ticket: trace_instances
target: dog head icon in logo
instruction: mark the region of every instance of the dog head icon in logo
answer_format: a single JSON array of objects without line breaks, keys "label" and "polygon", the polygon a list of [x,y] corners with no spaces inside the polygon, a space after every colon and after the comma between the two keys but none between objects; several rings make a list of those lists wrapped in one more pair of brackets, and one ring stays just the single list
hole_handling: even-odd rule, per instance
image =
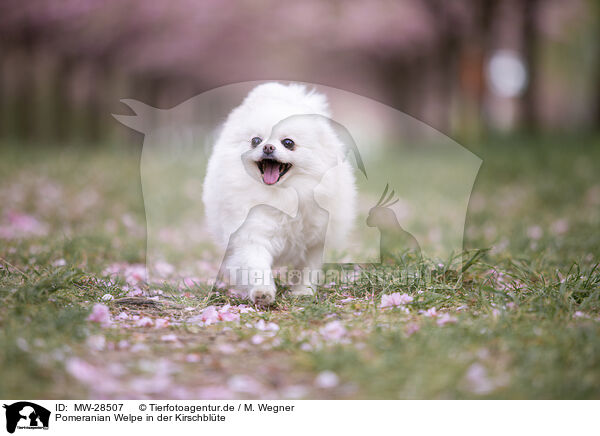
[{"label": "dog head icon in logo", "polygon": [[7,405],[2,405],[6,410],[6,428],[9,433],[14,433],[17,427],[19,428],[34,429],[47,429],[49,425],[49,420],[51,412],[43,407],[31,402],[22,401]]}]

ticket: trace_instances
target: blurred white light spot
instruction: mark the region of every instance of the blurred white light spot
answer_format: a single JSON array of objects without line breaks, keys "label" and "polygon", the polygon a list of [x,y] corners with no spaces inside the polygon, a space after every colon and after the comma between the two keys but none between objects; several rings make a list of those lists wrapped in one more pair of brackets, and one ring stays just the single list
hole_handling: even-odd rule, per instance
[{"label": "blurred white light spot", "polygon": [[493,54],[488,63],[487,70],[488,81],[491,85],[493,92],[502,97],[510,98],[519,96],[525,88],[527,81],[527,73],[526,68],[522,59],[518,53],[508,50],[498,50]]}]

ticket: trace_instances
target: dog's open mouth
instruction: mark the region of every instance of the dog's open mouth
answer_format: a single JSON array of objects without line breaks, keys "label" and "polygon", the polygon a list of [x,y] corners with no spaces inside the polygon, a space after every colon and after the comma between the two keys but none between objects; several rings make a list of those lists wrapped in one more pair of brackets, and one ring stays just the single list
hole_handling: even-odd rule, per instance
[{"label": "dog's open mouth", "polygon": [[293,164],[280,162],[276,160],[272,159],[264,159],[257,162],[257,165],[262,175],[263,182],[269,185],[274,184],[280,180],[289,170]]}]

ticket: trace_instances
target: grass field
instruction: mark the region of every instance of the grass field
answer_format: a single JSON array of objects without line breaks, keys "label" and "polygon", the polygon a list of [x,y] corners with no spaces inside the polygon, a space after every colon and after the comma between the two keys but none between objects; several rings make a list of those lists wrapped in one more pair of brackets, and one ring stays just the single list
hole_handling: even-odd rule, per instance
[{"label": "grass field", "polygon": [[282,293],[274,307],[260,310],[226,293],[210,293],[207,284],[189,280],[178,286],[167,284],[148,286],[143,280],[146,234],[139,170],[139,151],[103,147],[34,147],[1,144],[0,174],[0,398],[359,398],[388,399],[509,398],[513,399],[600,398],[600,138],[567,138],[529,140],[516,138],[497,140],[475,151],[484,161],[471,198],[465,231],[466,269],[459,286],[450,286],[457,277],[442,263],[434,263],[430,281],[414,278],[403,284],[378,281],[386,267],[366,273],[362,280],[323,287],[315,299],[295,299]]}]

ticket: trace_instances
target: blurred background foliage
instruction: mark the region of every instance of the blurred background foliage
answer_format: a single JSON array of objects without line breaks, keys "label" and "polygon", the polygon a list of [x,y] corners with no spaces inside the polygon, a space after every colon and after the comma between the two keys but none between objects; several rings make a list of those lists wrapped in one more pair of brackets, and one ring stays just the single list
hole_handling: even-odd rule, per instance
[{"label": "blurred background foliage", "polygon": [[47,143],[81,141],[89,144],[112,141],[128,132],[109,115],[125,111],[118,99],[132,98],[166,109],[209,89],[234,82],[269,79],[311,82],[340,88],[381,101],[411,115],[468,145],[494,132],[583,132],[600,128],[600,3],[596,0],[466,0],[278,1],[272,0],[225,2],[218,0],[149,1],[145,0],[3,0],[0,4],[0,138]]}]

